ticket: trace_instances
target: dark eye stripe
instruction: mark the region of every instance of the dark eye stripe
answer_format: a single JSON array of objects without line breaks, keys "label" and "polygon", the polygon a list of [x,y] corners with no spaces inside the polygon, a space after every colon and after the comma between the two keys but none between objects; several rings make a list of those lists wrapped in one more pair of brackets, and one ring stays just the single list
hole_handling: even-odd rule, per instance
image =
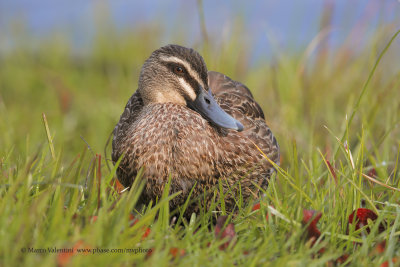
[{"label": "dark eye stripe", "polygon": [[199,90],[200,86],[195,78],[191,76],[184,66],[182,64],[176,63],[167,62],[163,62],[170,70],[174,72],[174,68],[179,67],[183,69],[183,72],[181,77],[192,87],[196,95],[199,94]]},{"label": "dark eye stripe", "polygon": [[199,71],[198,72],[199,78],[203,81],[205,86],[207,86],[208,78],[208,73],[206,68],[204,62],[197,58],[196,59],[188,62],[193,70],[198,69],[199,66],[201,66]]},{"label": "dark eye stripe", "polygon": [[188,84],[192,87],[196,95],[198,95],[199,94],[200,86],[195,78],[194,78],[188,74],[187,74],[184,76],[183,77]]}]

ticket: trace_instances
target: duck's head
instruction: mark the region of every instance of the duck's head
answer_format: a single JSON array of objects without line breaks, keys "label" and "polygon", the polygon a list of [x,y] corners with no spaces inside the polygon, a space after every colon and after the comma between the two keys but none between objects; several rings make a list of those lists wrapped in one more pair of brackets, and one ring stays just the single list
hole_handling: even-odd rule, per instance
[{"label": "duck's head", "polygon": [[167,45],[153,52],[145,62],[140,73],[138,89],[145,105],[153,103],[163,103],[170,102],[186,106],[201,114],[206,119],[210,122],[220,127],[239,131],[243,131],[243,125],[223,110],[218,104],[212,95],[208,83],[208,76],[206,64],[201,56],[195,50],[176,45]]}]

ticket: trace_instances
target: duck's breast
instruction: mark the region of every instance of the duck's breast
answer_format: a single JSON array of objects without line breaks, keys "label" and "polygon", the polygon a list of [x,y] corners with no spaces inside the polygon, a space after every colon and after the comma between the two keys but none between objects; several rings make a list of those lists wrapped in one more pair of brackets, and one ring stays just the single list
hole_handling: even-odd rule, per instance
[{"label": "duck's breast", "polygon": [[161,104],[151,104],[144,107],[135,121],[128,130],[125,139],[125,151],[126,164],[133,164],[129,169],[138,169],[145,166],[145,175],[147,179],[156,179],[163,183],[170,175],[174,178],[185,179],[207,179],[215,174],[215,165],[218,160],[218,154],[216,150],[218,137],[215,131],[201,115],[184,106],[171,103],[165,103]]}]

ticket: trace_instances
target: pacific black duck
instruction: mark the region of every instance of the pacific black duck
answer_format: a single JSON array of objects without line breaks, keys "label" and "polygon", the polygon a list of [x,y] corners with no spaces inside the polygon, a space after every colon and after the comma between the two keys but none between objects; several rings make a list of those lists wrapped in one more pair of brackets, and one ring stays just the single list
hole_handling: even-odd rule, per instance
[{"label": "pacific black duck", "polygon": [[[220,180],[226,193],[229,187],[233,190],[225,198],[226,210],[233,210],[239,186],[235,186],[240,180],[240,190],[245,202],[251,195],[256,196],[259,190],[253,183],[263,188],[267,187],[269,179],[274,169],[258,150],[255,144],[274,162],[279,163],[279,147],[275,138],[266,123],[263,112],[247,87],[218,72],[208,71],[204,60],[195,50],[176,45],[167,45],[153,52],[145,62],[141,70],[137,91],[131,96],[119,121],[115,127],[112,145],[112,159],[114,163],[123,155],[121,162],[117,170],[118,179],[126,187],[130,187],[140,168],[144,167],[143,179],[147,181],[139,201],[144,204],[161,197],[165,185],[171,175],[171,192],[183,191],[180,195],[171,201],[172,209],[184,203],[193,186],[197,183],[191,198],[203,198],[205,190],[214,189]],[[189,206],[185,214],[186,216],[199,210],[196,202]],[[208,194],[209,201],[213,194]]]}]

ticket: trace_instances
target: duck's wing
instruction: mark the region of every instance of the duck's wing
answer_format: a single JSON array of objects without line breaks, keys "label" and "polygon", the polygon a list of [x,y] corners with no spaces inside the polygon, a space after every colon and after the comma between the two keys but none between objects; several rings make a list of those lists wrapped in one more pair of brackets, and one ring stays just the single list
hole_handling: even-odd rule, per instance
[{"label": "duck's wing", "polygon": [[209,86],[214,94],[218,94],[227,92],[236,93],[237,93],[243,96],[247,96],[253,98],[253,96],[249,89],[246,86],[239,82],[233,80],[227,76],[221,73],[213,71],[209,71],[208,74],[209,82]]},{"label": "duck's wing", "polygon": [[279,146],[276,139],[265,121],[264,113],[258,103],[254,99],[249,89],[241,83],[233,80],[223,74],[212,71],[208,71],[209,85],[214,96],[221,107],[223,109],[229,114],[242,123],[244,127],[243,135],[247,137],[253,142],[272,160],[277,163],[279,163]]},{"label": "duck's wing", "polygon": [[213,94],[218,100],[221,107],[231,115],[240,121],[246,123],[245,118],[257,119],[258,118],[264,119],[264,114],[261,108],[258,104],[254,99],[250,91],[246,86],[239,82],[233,80],[224,74],[212,71],[209,71],[208,74],[209,82],[209,86],[211,89]]},{"label": "duck's wing", "polygon": [[143,107],[143,101],[138,91],[136,91],[131,97],[128,101],[118,123],[116,125],[113,132],[112,151],[113,151],[112,155],[112,159],[115,163],[121,155],[119,153],[121,150],[117,148],[124,139],[124,137],[127,133],[128,129],[133,123],[137,118],[138,114],[139,114]]}]

